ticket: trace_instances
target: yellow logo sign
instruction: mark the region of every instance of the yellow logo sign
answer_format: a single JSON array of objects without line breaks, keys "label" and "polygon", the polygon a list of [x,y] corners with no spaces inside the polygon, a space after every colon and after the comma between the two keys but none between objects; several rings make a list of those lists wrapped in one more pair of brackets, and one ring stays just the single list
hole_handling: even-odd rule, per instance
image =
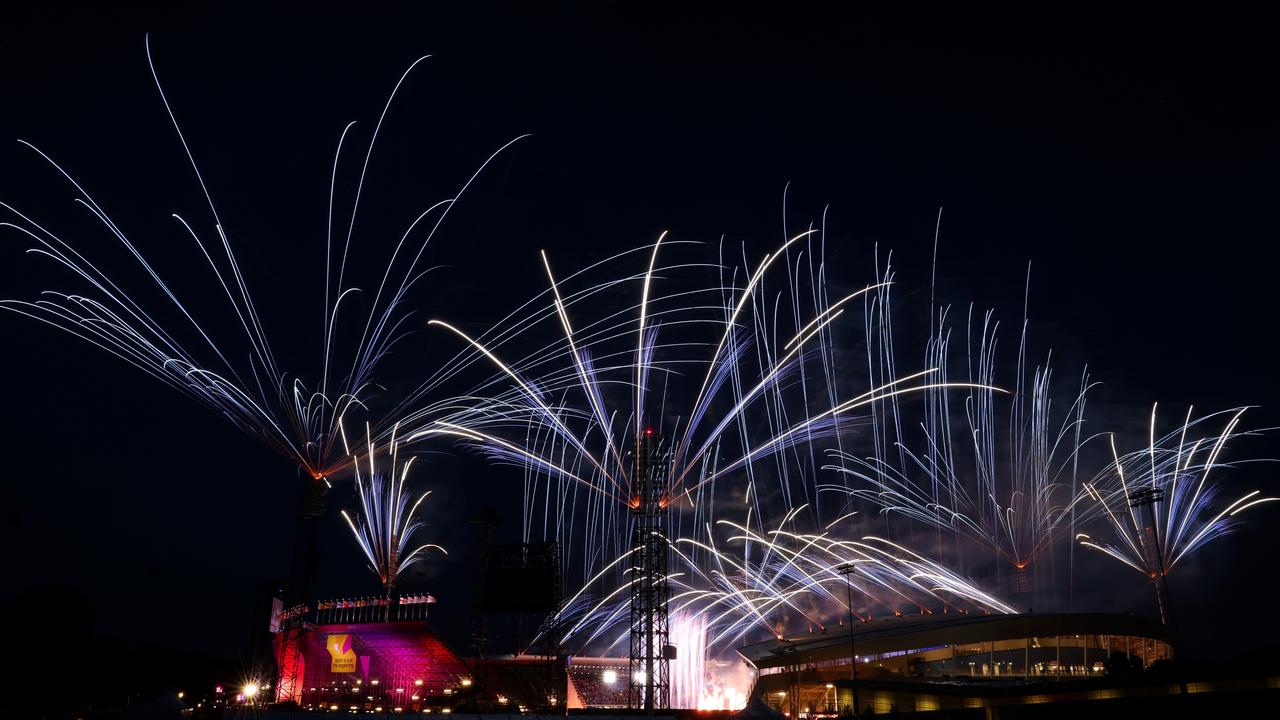
[{"label": "yellow logo sign", "polygon": [[357,656],[352,645],[351,636],[347,634],[335,634],[327,636],[327,649],[331,656],[331,673],[351,673],[356,671]]}]

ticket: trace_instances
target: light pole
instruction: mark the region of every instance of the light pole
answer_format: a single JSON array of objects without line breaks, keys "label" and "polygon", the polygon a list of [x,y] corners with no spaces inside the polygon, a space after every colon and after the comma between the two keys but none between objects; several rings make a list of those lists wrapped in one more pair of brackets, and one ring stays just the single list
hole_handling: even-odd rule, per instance
[{"label": "light pole", "polygon": [[853,706],[853,715],[859,715],[857,676],[857,665],[856,642],[854,630],[854,613],[852,607],[852,584],[850,576],[855,572],[856,566],[852,561],[839,566],[838,571],[845,580],[847,593],[847,604],[849,615],[849,626],[851,669],[851,682]]},{"label": "light pole", "polygon": [[[1149,524],[1147,530],[1151,537],[1155,556],[1155,564],[1158,575],[1154,580],[1162,623],[1170,628],[1170,635],[1177,645],[1177,631],[1173,619],[1172,606],[1168,588],[1166,570],[1158,525],[1154,506],[1163,499],[1164,489],[1153,486],[1146,486],[1131,494],[1129,504],[1131,508],[1138,509],[1145,507],[1149,508],[1148,515]],[[1184,697],[1187,693],[1187,685],[1180,666],[1180,658],[1175,648],[1174,669],[1178,679],[1181,693]]]},{"label": "light pole", "polygon": [[1154,564],[1158,576],[1153,578],[1157,595],[1158,605],[1162,623],[1166,625],[1172,625],[1172,609],[1168,589],[1163,553],[1156,520],[1154,505],[1163,499],[1163,489],[1149,485],[1130,494],[1129,506],[1134,509],[1149,508],[1148,517],[1149,523],[1142,537],[1144,544],[1148,534],[1150,535],[1152,547],[1148,550],[1153,551],[1154,557],[1147,558],[1149,564]]}]

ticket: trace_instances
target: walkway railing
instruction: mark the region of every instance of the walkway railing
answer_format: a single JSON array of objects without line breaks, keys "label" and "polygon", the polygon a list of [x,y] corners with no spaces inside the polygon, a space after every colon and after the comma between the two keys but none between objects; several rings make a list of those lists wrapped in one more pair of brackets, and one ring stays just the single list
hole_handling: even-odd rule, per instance
[{"label": "walkway railing", "polygon": [[315,605],[301,604],[282,610],[277,617],[278,626],[283,629],[309,624],[367,623],[390,621],[426,620],[429,606],[435,603],[435,598],[428,594],[400,596],[396,598],[376,597],[348,598],[319,601]]}]

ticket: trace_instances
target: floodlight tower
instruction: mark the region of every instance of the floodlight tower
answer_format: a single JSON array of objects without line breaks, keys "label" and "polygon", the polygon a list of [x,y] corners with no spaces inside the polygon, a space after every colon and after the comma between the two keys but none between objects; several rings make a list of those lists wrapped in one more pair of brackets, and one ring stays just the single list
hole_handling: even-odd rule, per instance
[{"label": "floodlight tower", "polygon": [[1167,581],[1163,550],[1155,513],[1155,505],[1163,500],[1163,489],[1156,487],[1144,487],[1130,494],[1130,506],[1140,512],[1147,507],[1145,526],[1140,536],[1140,540],[1147,564],[1154,574],[1152,580],[1156,593],[1161,622],[1166,625],[1172,624],[1172,613]]},{"label": "floodlight tower", "polygon": [[1179,645],[1177,627],[1173,621],[1173,613],[1168,589],[1167,572],[1155,505],[1163,501],[1164,491],[1161,487],[1148,486],[1133,492],[1129,497],[1130,507],[1139,511],[1143,508],[1147,509],[1147,524],[1140,538],[1147,557],[1148,567],[1155,567],[1156,576],[1152,578],[1156,593],[1162,623],[1169,627],[1175,648],[1174,663],[1174,670],[1179,683],[1181,695],[1185,697],[1188,692],[1187,681],[1182,671],[1180,657],[1177,651]]},{"label": "floodlight tower", "polygon": [[674,658],[675,650],[669,643],[667,562],[668,550],[666,527],[670,498],[667,492],[668,456],[660,435],[650,428],[638,434],[633,462],[631,505],[633,516],[632,548],[630,566],[631,595],[630,616],[630,672],[628,690],[628,708],[643,709],[648,713],[668,708],[670,703],[669,660]]}]

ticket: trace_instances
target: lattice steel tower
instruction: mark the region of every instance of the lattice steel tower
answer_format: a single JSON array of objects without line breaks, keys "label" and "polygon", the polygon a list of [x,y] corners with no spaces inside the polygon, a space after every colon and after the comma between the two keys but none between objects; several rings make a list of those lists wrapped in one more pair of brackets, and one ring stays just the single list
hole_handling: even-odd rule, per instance
[{"label": "lattice steel tower", "polygon": [[669,664],[675,653],[669,642],[668,606],[669,592],[667,577],[668,541],[666,535],[666,522],[670,498],[667,494],[668,455],[661,436],[649,428],[638,436],[633,464],[631,508],[633,513],[632,551],[630,566],[631,594],[630,617],[630,671],[628,683],[628,708],[643,709],[650,714],[656,709],[667,709],[670,704]]},{"label": "lattice steel tower", "polygon": [[[284,595],[284,608],[296,608],[312,602],[312,585],[317,573],[319,549],[319,527],[326,510],[326,500],[330,485],[324,478],[304,477],[295,533],[295,544],[289,579]],[[301,698],[300,667],[304,637],[312,626],[308,619],[311,613],[304,612],[288,621],[287,627],[281,628],[281,646],[278,661],[275,695],[277,702],[297,701]]]}]

